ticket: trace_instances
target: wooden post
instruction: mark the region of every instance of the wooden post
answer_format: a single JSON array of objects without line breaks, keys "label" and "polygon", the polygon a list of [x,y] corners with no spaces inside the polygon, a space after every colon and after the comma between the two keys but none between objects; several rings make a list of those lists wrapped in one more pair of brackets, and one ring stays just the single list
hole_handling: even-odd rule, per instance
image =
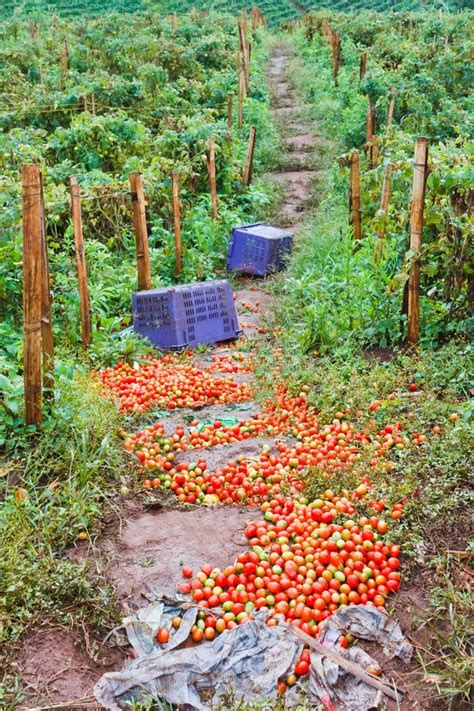
[{"label": "wooden post", "polygon": [[350,199],[351,223],[353,227],[355,240],[360,240],[362,237],[361,214],[361,203],[360,180],[360,164],[358,151],[354,150],[351,155],[350,162]]},{"label": "wooden post", "polygon": [[251,15],[252,21],[252,31],[255,32],[258,26],[258,18],[257,9],[254,5],[254,7],[252,7]]},{"label": "wooden post", "polygon": [[365,78],[367,66],[367,54],[366,52],[362,52],[360,59],[359,76],[359,80],[361,81]]},{"label": "wooden post", "polygon": [[43,364],[43,383],[44,387],[51,391],[54,385],[54,346],[52,326],[51,299],[49,265],[48,252],[46,230],[46,223],[44,203],[44,192],[42,175],[40,171],[40,186],[41,196],[40,200],[41,208],[42,267],[41,276],[41,329]]},{"label": "wooden post", "polygon": [[246,82],[247,86],[250,87],[250,79],[251,57],[251,43],[247,41],[246,46],[247,55],[246,58],[246,71],[247,69]]},{"label": "wooden post", "polygon": [[333,71],[334,85],[338,87],[338,75],[340,62],[341,52],[341,41],[339,33],[332,33],[331,38],[332,57]]},{"label": "wooden post", "polygon": [[372,106],[369,99],[369,102],[366,118],[366,146],[369,151],[371,145],[372,139],[376,132],[376,107]]},{"label": "wooden post", "polygon": [[230,139],[232,138],[233,120],[233,103],[234,95],[229,93],[228,98],[227,110],[228,138]]},{"label": "wooden post", "polygon": [[414,254],[408,281],[408,344],[417,345],[419,338],[419,311],[420,289],[420,265],[419,258],[421,247],[425,193],[427,173],[429,139],[425,137],[419,137],[416,142],[412,191],[410,249]]},{"label": "wooden post", "polygon": [[67,46],[66,43],[62,49],[61,48],[60,55],[61,79],[61,88],[64,88],[66,76],[67,76],[69,67],[69,59]]},{"label": "wooden post", "polygon": [[173,218],[175,239],[176,261],[176,273],[177,277],[181,273],[182,267],[182,251],[181,228],[181,216],[179,190],[179,174],[177,171],[173,171],[172,176],[172,187],[173,209]]},{"label": "wooden post", "polygon": [[256,128],[257,127],[253,126],[250,128],[250,132],[248,148],[246,162],[244,170],[243,183],[244,187],[247,187],[251,183],[253,171],[253,162],[255,149],[256,135]]},{"label": "wooden post", "polygon": [[239,49],[241,60],[241,64],[245,82],[245,89],[248,95],[249,91],[249,87],[248,80],[249,71],[247,67],[247,50],[246,37],[243,28],[242,23],[239,19],[238,23]]},{"label": "wooden post", "polygon": [[90,344],[92,328],[91,321],[90,299],[87,276],[87,269],[83,237],[83,232],[81,208],[81,198],[80,187],[75,176],[70,176],[71,213],[74,235],[76,264],[77,270],[80,308],[81,322],[82,344],[85,350]]},{"label": "wooden post", "polygon": [[211,204],[211,215],[214,220],[218,218],[218,205],[216,181],[215,151],[215,142],[212,137],[209,141],[209,147],[208,170],[210,184]]},{"label": "wooden post", "polygon": [[386,217],[391,194],[391,184],[392,180],[393,164],[389,162],[385,168],[383,180],[381,199],[379,214],[381,221],[380,225],[377,231],[377,236],[379,239],[383,239],[385,235],[386,223]]},{"label": "wooden post", "polygon": [[242,68],[239,73],[238,94],[238,128],[241,129],[243,128],[243,123],[244,101],[244,80]]},{"label": "wooden post", "polygon": [[96,106],[95,97],[95,93],[92,93],[91,100],[91,104],[92,114],[95,118],[96,114]]},{"label": "wooden post", "polygon": [[137,172],[132,172],[129,176],[131,191],[133,214],[133,220],[135,235],[137,260],[138,282],[138,290],[149,290],[151,287],[151,281],[149,251],[146,218],[146,214],[142,180],[141,175]]},{"label": "wooden post", "polygon": [[242,12],[242,23],[245,34],[247,33],[248,29],[248,20],[247,11],[245,7]]},{"label": "wooden post", "polygon": [[391,87],[390,92],[390,97],[387,108],[387,112],[386,123],[387,127],[391,126],[393,119],[395,103],[396,95],[396,91],[395,87]]},{"label": "wooden post", "polygon": [[377,166],[378,162],[378,137],[374,134],[371,139],[370,147],[369,151],[370,159],[370,166],[373,170]]},{"label": "wooden post", "polygon": [[42,305],[42,226],[41,193],[41,179],[39,166],[29,164],[22,166],[22,196],[23,236],[23,295],[24,317],[24,375],[25,419],[26,425],[40,425],[42,417],[42,348],[41,327]]},{"label": "wooden post", "polygon": [[82,96],[83,110],[84,112],[88,112],[88,103],[87,96],[85,95]]}]

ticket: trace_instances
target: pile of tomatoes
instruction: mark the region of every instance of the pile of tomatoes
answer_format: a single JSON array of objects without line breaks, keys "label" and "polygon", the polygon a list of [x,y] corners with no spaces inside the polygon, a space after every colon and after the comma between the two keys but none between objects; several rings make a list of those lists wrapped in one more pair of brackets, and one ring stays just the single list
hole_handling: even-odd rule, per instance
[{"label": "pile of tomatoes", "polygon": [[[153,406],[171,409],[186,407],[192,408],[210,404],[238,403],[250,399],[252,392],[251,387],[247,384],[237,382],[231,378],[215,377],[209,369],[198,367],[185,359],[169,355],[159,359],[148,360],[135,367],[123,362],[102,371],[99,376],[104,394],[111,399],[118,400],[122,412],[143,412]],[[229,367],[228,361],[225,367]]]},{"label": "pile of tomatoes", "polygon": [[[388,595],[400,587],[400,547],[383,540],[388,531],[388,523],[377,515],[369,517],[357,515],[357,503],[370,493],[370,483],[367,479],[353,492],[346,491],[339,497],[330,489],[308,505],[291,497],[277,496],[261,505],[262,519],[247,524],[245,534],[248,541],[248,551],[239,554],[234,564],[222,569],[204,564],[195,576],[191,568],[183,568],[184,581],[177,587],[182,594],[189,594],[200,609],[197,620],[191,631],[193,641],[212,640],[215,636],[251,620],[258,610],[266,615],[267,625],[274,626],[285,620],[314,638],[318,635],[321,623],[341,607],[362,604],[383,608]],[[281,693],[309,671],[309,652],[305,650],[291,674],[278,684]],[[347,637],[341,637],[340,644],[347,647]],[[159,641],[168,636],[159,631]]]}]

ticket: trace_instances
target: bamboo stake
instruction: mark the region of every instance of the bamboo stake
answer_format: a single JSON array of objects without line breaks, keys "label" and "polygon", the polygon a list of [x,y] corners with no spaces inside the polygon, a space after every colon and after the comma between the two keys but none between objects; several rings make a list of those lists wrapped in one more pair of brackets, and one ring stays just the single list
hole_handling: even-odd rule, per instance
[{"label": "bamboo stake", "polygon": [[380,225],[377,231],[377,238],[381,240],[385,237],[386,223],[386,218],[391,194],[392,174],[394,165],[389,162],[385,168],[382,187],[381,200],[379,214],[381,221]]},{"label": "bamboo stake", "polygon": [[350,160],[350,199],[351,221],[354,232],[354,239],[358,241],[362,238],[361,213],[360,173],[360,164],[358,151],[354,150],[351,155]]},{"label": "bamboo stake", "polygon": [[227,134],[230,141],[232,139],[233,119],[233,101],[234,97],[233,93],[228,95],[227,110],[227,121],[228,127]]},{"label": "bamboo stake", "polygon": [[370,165],[373,170],[378,164],[378,137],[374,134],[371,139],[370,148]]},{"label": "bamboo stake", "polygon": [[211,202],[211,215],[214,220],[218,218],[218,203],[216,181],[215,151],[215,142],[212,137],[209,141],[209,147],[208,170],[210,186]]},{"label": "bamboo stake", "polygon": [[390,97],[387,108],[387,112],[386,123],[387,127],[391,126],[393,119],[394,111],[396,96],[396,89],[393,87],[391,87],[390,92]]},{"label": "bamboo stake", "polygon": [[365,78],[366,74],[367,64],[367,54],[366,52],[362,52],[360,59],[359,76],[359,80],[361,81]]},{"label": "bamboo stake", "polygon": [[256,128],[257,127],[253,126],[250,128],[250,132],[248,148],[246,162],[244,171],[243,182],[244,187],[247,187],[251,183],[253,171],[253,162],[255,149],[256,135]]},{"label": "bamboo stake", "polygon": [[41,195],[40,199],[41,211],[41,240],[42,244],[41,301],[41,329],[43,364],[43,385],[51,392],[54,385],[54,346],[52,326],[50,278],[48,252],[46,230],[46,222],[44,204],[44,192],[42,175],[40,171],[40,187]]},{"label": "bamboo stake", "polygon": [[340,62],[341,52],[341,42],[340,35],[334,32],[331,36],[332,59],[333,69],[333,74],[334,84],[337,88],[338,84],[338,75]]},{"label": "bamboo stake", "polygon": [[150,265],[146,216],[145,204],[142,179],[138,172],[132,172],[129,176],[131,191],[133,214],[133,221],[135,234],[138,278],[138,290],[149,290],[151,287],[151,282]]},{"label": "bamboo stake", "polygon": [[246,78],[246,83],[249,88],[250,85],[250,80],[251,58],[251,51],[252,47],[250,42],[247,42],[246,45],[247,49],[246,64],[247,73]]},{"label": "bamboo stake", "polygon": [[173,208],[173,218],[175,239],[176,259],[176,273],[177,277],[181,273],[182,267],[182,251],[181,228],[181,215],[179,191],[179,174],[177,171],[173,171],[172,176],[172,186]]},{"label": "bamboo stake", "polygon": [[71,214],[74,234],[76,266],[77,270],[80,308],[81,322],[82,344],[85,350],[90,345],[92,329],[91,320],[90,299],[87,275],[87,268],[83,237],[83,232],[81,208],[81,198],[80,187],[75,176],[70,176]]},{"label": "bamboo stake", "polygon": [[245,83],[245,89],[248,96],[249,92],[249,88],[248,79],[249,71],[247,67],[247,59],[246,38],[241,21],[239,19],[238,24],[239,46],[240,53],[242,70],[244,75]]},{"label": "bamboo stake", "polygon": [[243,127],[243,123],[244,101],[244,81],[243,72],[241,69],[239,73],[238,94],[238,127],[240,131]]},{"label": "bamboo stake", "polygon": [[419,337],[419,311],[420,289],[420,264],[419,259],[421,247],[425,193],[427,173],[429,139],[425,137],[419,137],[416,142],[412,193],[411,218],[410,250],[414,255],[410,271],[408,283],[408,343],[414,345],[418,343]]},{"label": "bamboo stake", "polygon": [[42,367],[41,358],[42,348],[41,327],[42,305],[42,224],[41,195],[41,181],[39,165],[22,165],[23,259],[23,295],[24,317],[24,375],[25,421],[26,425],[40,425],[42,417]]}]

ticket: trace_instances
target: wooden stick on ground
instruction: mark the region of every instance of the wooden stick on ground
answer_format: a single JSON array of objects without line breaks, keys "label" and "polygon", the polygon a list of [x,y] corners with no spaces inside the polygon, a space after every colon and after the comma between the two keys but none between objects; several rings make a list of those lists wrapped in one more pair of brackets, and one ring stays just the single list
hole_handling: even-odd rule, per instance
[{"label": "wooden stick on ground", "polygon": [[131,192],[133,215],[133,221],[135,234],[138,278],[138,290],[149,290],[151,287],[151,279],[146,214],[142,178],[138,172],[132,172],[129,177]]},{"label": "wooden stick on ground", "polygon": [[182,268],[182,252],[181,229],[181,216],[179,190],[179,173],[173,170],[172,177],[173,212],[173,217],[175,238],[176,260],[176,275],[180,275]]},{"label": "wooden stick on ground", "polygon": [[90,299],[87,276],[87,268],[85,254],[83,235],[80,188],[76,176],[70,176],[71,212],[74,234],[76,265],[77,270],[81,321],[82,343],[84,349],[87,349],[90,343],[92,330],[91,321]]},{"label": "wooden stick on ground", "polygon": [[24,317],[24,384],[25,406],[25,421],[27,425],[40,425],[42,417],[42,346],[41,327],[42,305],[42,219],[41,196],[41,179],[39,166],[30,164],[22,166],[22,199],[23,221],[23,295]]},{"label": "wooden stick on ground", "polygon": [[410,270],[408,285],[408,343],[414,345],[418,343],[419,337],[419,311],[420,289],[420,266],[419,257],[421,249],[425,195],[428,161],[428,149],[429,139],[425,137],[419,137],[416,142],[412,193],[411,220],[410,249],[415,255]]},{"label": "wooden stick on ground", "polygon": [[384,682],[368,673],[353,662],[347,659],[339,652],[318,642],[312,637],[290,624],[289,628],[293,634],[319,654],[328,658],[335,662],[341,667],[367,684],[380,691],[389,697],[397,701],[402,698],[402,694]]}]

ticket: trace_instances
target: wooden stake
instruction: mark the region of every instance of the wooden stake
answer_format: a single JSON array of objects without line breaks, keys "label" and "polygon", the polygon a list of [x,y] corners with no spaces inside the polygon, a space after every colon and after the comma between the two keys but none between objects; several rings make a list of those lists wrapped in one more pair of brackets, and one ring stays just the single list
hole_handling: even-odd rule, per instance
[{"label": "wooden stake", "polygon": [[246,162],[244,171],[243,182],[244,187],[247,187],[251,183],[253,171],[253,162],[255,149],[256,135],[256,128],[257,127],[253,126],[250,128],[250,132],[248,148]]},{"label": "wooden stake", "polygon": [[376,109],[371,104],[369,99],[369,103],[366,116],[366,146],[367,150],[370,150],[372,139],[376,132]]},{"label": "wooden stake", "polygon": [[151,287],[151,282],[150,265],[146,216],[145,203],[143,189],[143,184],[141,176],[138,172],[132,172],[129,176],[131,191],[133,214],[133,220],[135,235],[137,260],[138,282],[138,290],[149,290]]},{"label": "wooden stake", "polygon": [[367,54],[366,52],[362,52],[360,59],[359,76],[359,80],[361,81],[365,78],[367,66]]},{"label": "wooden stake", "polygon": [[420,265],[419,258],[421,247],[425,193],[428,161],[428,149],[429,139],[425,137],[419,137],[416,142],[412,193],[411,218],[410,251],[415,254],[410,271],[408,285],[408,343],[414,345],[418,343],[419,337],[419,311],[420,289]]},{"label": "wooden stake", "polygon": [[42,226],[41,191],[41,179],[39,166],[29,164],[22,166],[22,202],[23,224],[23,295],[24,317],[24,375],[25,419],[26,425],[40,425],[42,417],[42,348],[41,327],[42,305]]},{"label": "wooden stake", "polygon": [[52,326],[50,278],[45,216],[43,178],[40,171],[40,186],[41,196],[40,200],[41,212],[42,269],[41,274],[41,329],[43,364],[43,386],[51,392],[54,385],[54,346]]},{"label": "wooden stake", "polygon": [[250,80],[251,58],[251,51],[252,47],[250,42],[247,42],[246,47],[247,52],[246,61],[246,68],[247,72],[246,77],[246,84],[249,88],[250,84]]},{"label": "wooden stake", "polygon": [[91,97],[91,104],[92,114],[95,118],[96,114],[96,108],[95,97],[95,93],[93,93]]},{"label": "wooden stake", "polygon": [[385,168],[383,180],[381,199],[379,214],[381,221],[380,225],[377,231],[377,236],[379,239],[383,239],[385,235],[386,223],[386,219],[391,193],[392,174],[393,170],[393,164],[389,162]]},{"label": "wooden stake", "polygon": [[176,33],[178,26],[178,21],[177,14],[175,13],[173,13],[171,17],[171,25],[173,33]]},{"label": "wooden stake", "polygon": [[243,123],[244,101],[244,78],[242,68],[239,73],[238,94],[238,128],[241,129],[243,128]]},{"label": "wooden stake", "polygon": [[248,96],[249,92],[249,85],[248,81],[249,71],[247,65],[247,50],[246,37],[243,28],[242,23],[239,19],[238,24],[239,46],[240,50],[241,64],[245,82],[245,89]]},{"label": "wooden stake", "polygon": [[212,137],[209,141],[209,147],[208,170],[210,184],[211,204],[211,215],[214,220],[218,218],[218,205],[216,181],[215,151],[215,142]]},{"label": "wooden stake", "polygon": [[88,112],[88,102],[87,97],[85,94],[82,98],[83,107],[83,111],[86,112]]},{"label": "wooden stake", "polygon": [[387,108],[387,112],[386,123],[387,127],[391,126],[393,119],[394,111],[396,96],[396,89],[393,87],[391,87],[390,92],[390,97]]},{"label": "wooden stake", "polygon": [[351,222],[354,232],[354,239],[359,241],[362,237],[361,214],[360,172],[359,152],[354,150],[351,155],[350,162],[350,200]]},{"label": "wooden stake", "polygon": [[242,12],[242,24],[245,34],[247,34],[248,28],[248,20],[247,11],[245,7]]},{"label": "wooden stake", "polygon": [[373,170],[378,164],[378,137],[374,134],[371,139],[370,148],[370,165]]},{"label": "wooden stake", "polygon": [[92,329],[91,320],[90,299],[87,275],[87,269],[83,237],[83,232],[81,208],[81,198],[80,187],[75,176],[70,176],[71,213],[74,235],[76,266],[77,270],[80,308],[81,322],[82,344],[85,350],[90,345]]},{"label": "wooden stake", "polygon": [[173,218],[175,239],[176,261],[176,273],[177,277],[181,273],[182,267],[182,251],[181,228],[181,212],[179,192],[179,174],[177,171],[173,171],[172,176],[172,186],[173,208]]},{"label": "wooden stake", "polygon": [[340,35],[336,33],[332,33],[331,38],[332,57],[333,71],[334,85],[338,87],[338,76],[341,54],[341,42]]},{"label": "wooden stake", "polygon": [[228,134],[228,138],[231,139],[232,138],[233,120],[233,102],[234,96],[233,94],[229,94],[228,99],[227,112]]},{"label": "wooden stake", "polygon": [[252,31],[255,32],[258,27],[258,12],[256,7],[252,7],[251,15],[252,21]]}]

